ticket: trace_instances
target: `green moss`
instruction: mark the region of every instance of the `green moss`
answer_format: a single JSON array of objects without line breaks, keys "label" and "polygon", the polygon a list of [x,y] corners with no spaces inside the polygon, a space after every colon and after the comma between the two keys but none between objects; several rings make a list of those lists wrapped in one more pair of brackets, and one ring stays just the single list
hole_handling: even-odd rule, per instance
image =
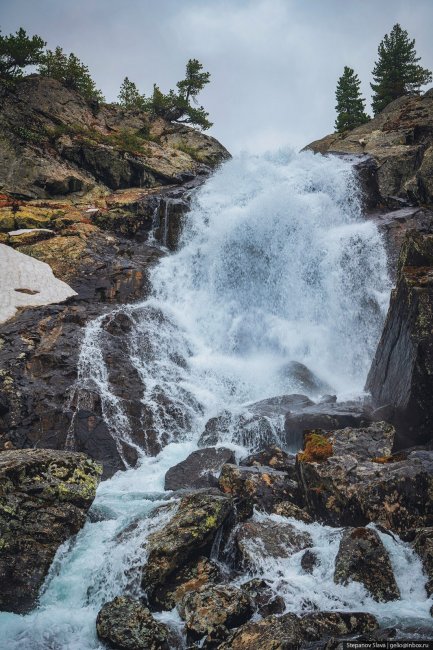
[{"label": "green moss", "polygon": [[202,158],[200,150],[197,148],[192,147],[184,143],[180,143],[175,146],[176,149],[185,153],[191,157],[194,160],[198,162],[202,162]]}]

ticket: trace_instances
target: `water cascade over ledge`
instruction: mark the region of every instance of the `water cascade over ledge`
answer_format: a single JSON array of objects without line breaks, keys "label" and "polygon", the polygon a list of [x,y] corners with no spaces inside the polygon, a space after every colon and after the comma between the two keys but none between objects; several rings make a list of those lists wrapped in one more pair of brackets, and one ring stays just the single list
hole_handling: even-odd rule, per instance
[{"label": "water cascade over ledge", "polygon": [[[174,497],[163,489],[165,472],[197,448],[198,439],[207,420],[225,410],[238,414],[260,399],[301,391],[292,362],[303,364],[340,397],[360,396],[386,313],[390,287],[385,250],[375,224],[363,220],[359,189],[352,166],[340,159],[284,151],[260,156],[243,155],[223,165],[195,194],[177,252],[162,259],[152,272],[152,295],[147,301],[118,308],[88,324],[81,350],[77,385],[71,388],[70,404],[79,409],[97,400],[121,455],[128,444],[142,456],[138,467],[116,475],[100,485],[90,518],[77,537],[61,546],[46,581],[38,609],[26,616],[0,613],[0,628],[8,649],[63,650],[103,649],[95,633],[95,616],[103,603],[124,592],[127,583],[131,594],[140,596],[138,573],[145,557],[147,533],[164,524],[166,511],[150,519],[146,516],[154,507]],[[289,520],[301,530],[310,529],[315,548],[323,560],[319,575],[304,577],[297,557],[278,567],[272,561],[266,568],[274,589],[285,598],[286,612],[310,605],[324,609],[370,611],[385,625],[404,618],[428,620],[430,604],[419,584],[422,571],[420,560],[403,541],[383,535],[401,588],[401,600],[385,604],[375,603],[361,587],[334,585],[331,572],[342,530]],[[128,396],[115,391],[107,363],[111,338],[122,323],[122,350],[141,395],[141,407],[132,421],[125,404]],[[178,628],[181,621],[174,610],[156,616]],[[141,519],[133,534],[122,537],[119,533],[135,519]],[[147,433],[139,444],[133,433],[138,421]],[[225,440],[241,457],[247,450]],[[67,443],[74,448],[74,431],[71,427]],[[148,452],[161,450],[153,458]]]}]

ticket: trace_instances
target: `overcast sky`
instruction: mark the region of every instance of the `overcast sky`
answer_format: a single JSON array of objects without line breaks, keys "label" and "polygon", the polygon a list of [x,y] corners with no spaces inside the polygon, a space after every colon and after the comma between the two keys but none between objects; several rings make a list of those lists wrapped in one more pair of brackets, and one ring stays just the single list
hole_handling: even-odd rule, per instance
[{"label": "overcast sky", "polygon": [[147,95],[156,81],[165,92],[183,77],[186,60],[197,57],[211,73],[211,82],[199,98],[215,124],[210,132],[234,153],[241,150],[260,151],[290,144],[298,148],[332,131],[335,118],[335,86],[345,64],[353,67],[360,77],[369,108],[371,74],[380,41],[397,21],[416,39],[416,47],[425,67],[433,69],[433,0],[82,0],[0,0],[0,25],[3,33],[14,31],[20,26],[43,37],[51,49],[59,44],[68,52],[73,51],[88,67],[108,101],[115,101],[122,79],[128,75]]}]

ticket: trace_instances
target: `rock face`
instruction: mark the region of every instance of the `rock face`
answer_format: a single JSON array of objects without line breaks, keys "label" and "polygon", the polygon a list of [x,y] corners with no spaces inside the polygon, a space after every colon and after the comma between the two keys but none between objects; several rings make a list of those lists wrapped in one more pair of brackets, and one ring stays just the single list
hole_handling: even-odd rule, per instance
[{"label": "rock face", "polygon": [[417,532],[413,545],[414,549],[421,558],[423,565],[424,571],[428,577],[428,580],[426,584],[426,589],[429,596],[433,595],[433,528],[431,527]]},{"label": "rock face", "polygon": [[299,483],[310,515],[332,525],[362,526],[370,522],[377,523],[402,535],[407,535],[411,529],[431,526],[433,522],[433,512],[430,495],[433,487],[433,451],[418,450],[399,455],[390,455],[394,436],[394,429],[386,423],[377,423],[365,429],[345,429],[322,435],[331,444],[331,454],[321,460],[298,454]]},{"label": "rock face", "polygon": [[0,185],[5,192],[29,198],[45,198],[79,192],[87,192],[96,188],[107,188],[114,190],[131,187],[152,187],[187,180],[203,165],[212,166],[229,157],[228,152],[215,140],[183,125],[170,124],[160,120],[152,121],[147,113],[126,112],[116,105],[91,105],[78,94],[55,80],[31,75],[18,83],[15,89],[3,93],[0,126],[2,137],[2,162],[0,166]]},{"label": "rock face", "polygon": [[186,460],[170,468],[166,474],[164,490],[177,490],[187,488],[195,488],[216,487],[222,466],[226,463],[235,463],[235,457],[233,451],[223,448],[205,448],[192,453]]},{"label": "rock face", "polygon": [[152,616],[149,610],[143,606],[141,602],[128,597],[122,596],[104,604],[98,614],[96,625],[97,633],[99,638],[110,646],[122,650],[141,650],[145,648],[149,650],[169,650],[169,634],[165,625],[156,621]]},{"label": "rock face", "polygon": [[391,406],[390,418],[397,428],[398,433],[397,442],[398,447],[407,447],[432,441],[433,421],[433,407],[431,397],[433,389],[433,338],[431,328],[433,316],[433,235],[409,232],[401,250],[397,286],[392,295],[388,314],[381,339],[367,379],[366,389],[370,391],[375,407]]},{"label": "rock face", "polygon": [[94,499],[101,472],[100,466],[82,454],[48,450],[13,450],[0,452],[0,609],[22,613],[27,611],[35,605],[38,594],[57,549],[68,538],[78,532],[84,524],[87,512]]},{"label": "rock face", "polygon": [[305,147],[317,153],[342,153],[366,155],[372,156],[377,165],[377,182],[381,203],[395,207],[395,197],[416,203],[433,204],[432,162],[433,158],[433,94],[431,90],[420,96],[408,96],[400,98],[391,103],[371,121],[351,131],[346,135],[332,134]]},{"label": "rock face", "polygon": [[371,529],[363,528],[356,528],[344,532],[335,563],[334,582],[344,584],[352,580],[362,583],[375,600],[384,602],[400,599],[400,592],[396,583],[388,554],[377,532]]},{"label": "rock face", "polygon": [[142,578],[142,586],[151,595],[157,586],[164,585],[170,576],[199,553],[204,554],[210,552],[215,535],[219,529],[233,511],[232,501],[229,497],[217,494],[208,494],[198,492],[182,498],[177,511],[165,527],[149,536],[147,549],[148,553],[147,562],[143,569]]},{"label": "rock face", "polygon": [[294,614],[286,614],[280,617],[270,616],[258,622],[247,623],[239,628],[225,643],[220,646],[220,650],[255,650],[259,648],[265,648],[271,650],[288,650],[304,642],[312,642],[329,638],[343,636],[350,634],[370,632],[377,628],[378,624],[374,616],[366,613],[320,612],[300,617]]}]

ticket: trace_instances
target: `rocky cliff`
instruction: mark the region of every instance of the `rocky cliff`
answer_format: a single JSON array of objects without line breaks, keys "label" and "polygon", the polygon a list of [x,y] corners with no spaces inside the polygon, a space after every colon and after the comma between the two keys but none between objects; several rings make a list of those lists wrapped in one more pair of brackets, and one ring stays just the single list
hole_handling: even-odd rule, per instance
[{"label": "rocky cliff", "polygon": [[[3,270],[0,321],[8,319],[18,309],[16,317],[0,326],[0,447],[43,447],[63,449],[71,426],[70,388],[77,376],[77,356],[85,324],[114,305],[132,302],[145,297],[148,291],[147,272],[153,263],[176,245],[191,190],[204,181],[214,167],[231,156],[217,140],[183,125],[168,123],[142,112],[126,112],[118,106],[91,104],[55,80],[32,75],[19,82],[14,89],[2,90],[0,125],[0,266]],[[89,404],[76,420],[77,449],[103,461],[106,476],[124,465],[101,417],[100,404]],[[128,324],[120,319],[111,329],[112,355],[122,355],[122,328]],[[137,453],[131,448],[125,451],[132,463]],[[38,263],[47,263],[54,273],[51,281],[46,267]],[[133,386],[133,370],[124,368]],[[13,273],[8,272],[12,259]],[[148,242],[150,232],[154,243]]]},{"label": "rocky cliff", "polygon": [[402,97],[389,104],[384,110],[367,123],[345,134],[332,134],[310,144],[305,148],[319,153],[367,154],[373,158],[377,166],[377,178],[381,201],[383,205],[393,208],[400,203],[421,204],[431,205],[433,201],[433,88],[421,96],[408,96]]}]

